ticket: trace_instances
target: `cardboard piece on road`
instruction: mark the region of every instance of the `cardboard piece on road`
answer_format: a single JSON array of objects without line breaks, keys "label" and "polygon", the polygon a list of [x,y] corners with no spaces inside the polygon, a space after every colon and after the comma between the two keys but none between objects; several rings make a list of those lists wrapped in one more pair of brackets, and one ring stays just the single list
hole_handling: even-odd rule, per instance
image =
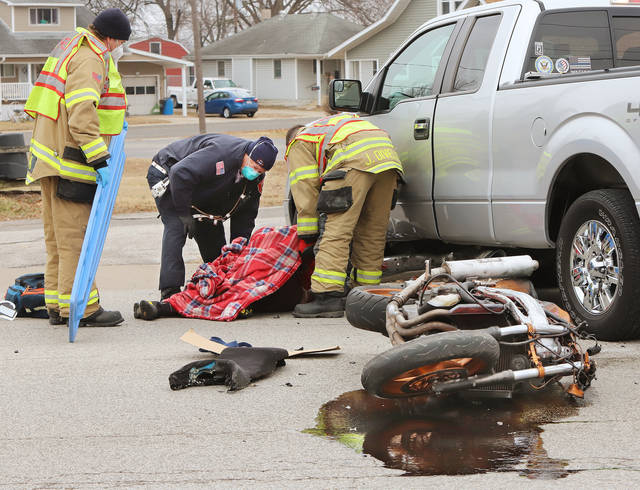
[{"label": "cardboard piece on road", "polygon": [[[179,338],[181,340],[196,347],[211,351],[217,354],[219,354],[228,347],[203,337],[196,333],[193,329],[190,329]],[[289,357],[299,356],[308,354],[326,352],[340,350],[340,347],[336,345],[331,347],[315,349],[293,350],[288,350]]]}]

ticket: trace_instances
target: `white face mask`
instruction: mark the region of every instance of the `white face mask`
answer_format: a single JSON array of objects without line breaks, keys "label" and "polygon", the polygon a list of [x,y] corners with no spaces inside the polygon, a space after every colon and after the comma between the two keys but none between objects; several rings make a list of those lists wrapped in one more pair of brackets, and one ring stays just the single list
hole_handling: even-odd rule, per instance
[{"label": "white face mask", "polygon": [[117,63],[124,53],[124,50],[122,45],[115,49],[110,52],[112,58],[115,63]]}]

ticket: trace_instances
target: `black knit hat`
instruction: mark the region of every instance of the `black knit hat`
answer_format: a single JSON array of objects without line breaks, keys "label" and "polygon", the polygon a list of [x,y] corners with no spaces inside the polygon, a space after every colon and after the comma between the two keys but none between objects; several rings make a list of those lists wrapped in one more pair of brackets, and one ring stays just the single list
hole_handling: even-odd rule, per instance
[{"label": "black knit hat", "polygon": [[107,37],[120,40],[128,40],[131,33],[131,28],[129,19],[126,16],[119,8],[108,8],[99,13],[94,20],[93,24],[100,34]]}]

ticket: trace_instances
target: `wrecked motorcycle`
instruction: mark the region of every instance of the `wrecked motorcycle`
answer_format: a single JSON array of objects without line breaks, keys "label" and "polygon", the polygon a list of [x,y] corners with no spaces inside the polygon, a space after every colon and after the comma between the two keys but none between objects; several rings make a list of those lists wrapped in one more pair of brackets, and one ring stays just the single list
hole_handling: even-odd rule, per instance
[{"label": "wrecked motorcycle", "polygon": [[[349,294],[346,305],[347,320],[355,327],[379,332],[389,337],[394,347],[370,360],[363,369],[361,381],[367,391],[380,397],[391,398],[463,392],[477,396],[510,398],[516,390],[529,386],[533,389],[539,389],[564,377],[573,377],[566,391],[576,397],[582,397],[594,378],[596,367],[591,357],[601,349],[591,335],[571,323],[569,315],[554,304],[538,300],[528,278],[539,264],[528,256],[518,256],[444,262],[440,268],[431,269],[427,260],[425,273],[397,289],[354,288]],[[595,344],[584,352],[578,340],[592,339]]]}]

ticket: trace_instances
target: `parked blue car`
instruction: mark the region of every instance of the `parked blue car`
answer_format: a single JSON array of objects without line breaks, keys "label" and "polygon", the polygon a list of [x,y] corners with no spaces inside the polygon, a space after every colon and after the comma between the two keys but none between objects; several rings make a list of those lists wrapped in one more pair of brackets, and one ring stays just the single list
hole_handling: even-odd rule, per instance
[{"label": "parked blue car", "polygon": [[247,90],[239,88],[227,88],[215,90],[205,97],[205,114],[219,114],[226,118],[230,118],[235,114],[245,114],[249,117],[253,117],[258,108],[258,99],[250,94]]}]

